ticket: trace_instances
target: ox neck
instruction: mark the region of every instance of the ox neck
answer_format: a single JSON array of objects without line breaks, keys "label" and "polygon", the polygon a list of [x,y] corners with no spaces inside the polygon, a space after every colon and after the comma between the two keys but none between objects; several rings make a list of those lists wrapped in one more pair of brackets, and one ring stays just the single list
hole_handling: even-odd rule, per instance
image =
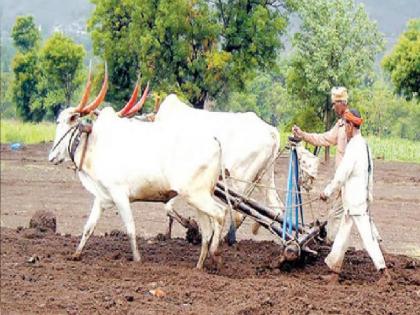
[{"label": "ox neck", "polygon": [[[71,159],[75,167],[78,171],[82,171],[82,169],[86,154],[89,140],[90,130],[88,131],[84,126],[81,121],[78,126],[71,136],[69,141],[68,148],[68,152]],[[79,161],[77,165],[76,161]]]}]

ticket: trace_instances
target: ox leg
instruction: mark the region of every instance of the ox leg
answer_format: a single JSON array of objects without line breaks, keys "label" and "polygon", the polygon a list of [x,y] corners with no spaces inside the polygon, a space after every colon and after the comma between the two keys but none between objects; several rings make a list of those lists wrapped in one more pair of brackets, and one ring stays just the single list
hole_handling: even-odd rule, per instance
[{"label": "ox leg", "polygon": [[87,221],[84,227],[84,229],[81,240],[77,248],[75,253],[73,254],[73,258],[78,259],[79,259],[82,251],[87,241],[93,232],[100,217],[103,210],[103,208],[98,198],[95,198],[91,212]]},{"label": "ox leg", "polygon": [[220,255],[218,251],[218,247],[220,243],[225,216],[226,212],[224,207],[220,206],[210,195],[208,196],[204,196],[191,202],[193,206],[200,210],[209,217],[212,227],[211,229],[213,233],[210,246],[210,255],[218,267],[220,267],[222,262]]},{"label": "ox leg", "polygon": [[199,226],[201,231],[202,237],[201,249],[199,258],[196,267],[198,269],[203,269],[204,263],[206,258],[208,254],[210,240],[211,240],[213,233],[212,225],[211,222],[210,217],[200,211],[198,211],[197,218],[199,222]]},{"label": "ox leg", "polygon": [[174,198],[165,204],[165,209],[169,220],[167,230],[165,235],[166,237],[166,239],[171,239],[171,235],[174,218],[170,215],[174,212],[173,207],[176,198]]},{"label": "ox leg", "polygon": [[118,209],[120,215],[126,228],[126,230],[130,243],[133,255],[133,261],[140,261],[141,259],[136,240],[136,233],[134,221],[131,208],[129,200],[126,195],[118,193],[113,194],[113,199]]},{"label": "ox leg", "polygon": [[214,234],[210,246],[210,254],[212,258],[216,265],[216,268],[220,269],[222,265],[222,259],[220,253],[218,249],[222,236],[222,231],[224,224],[225,215],[223,214],[225,209],[216,203],[216,202],[212,201],[214,202],[214,206],[218,209],[218,215],[215,217],[213,217]]}]

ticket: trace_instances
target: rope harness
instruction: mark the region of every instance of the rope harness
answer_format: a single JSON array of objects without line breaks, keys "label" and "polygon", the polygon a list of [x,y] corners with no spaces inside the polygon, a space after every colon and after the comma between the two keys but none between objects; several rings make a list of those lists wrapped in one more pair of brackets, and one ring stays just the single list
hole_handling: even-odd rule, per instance
[{"label": "rope harness", "polygon": [[[91,131],[91,126],[90,122],[79,121],[77,124],[69,128],[54,146],[50,152],[54,151],[65,138],[71,132],[70,138],[67,146],[67,150],[71,160],[73,163],[76,169],[80,171],[82,168],[86,152],[88,141],[89,136]],[[82,133],[86,133],[86,138],[84,144],[81,158],[78,167],[75,160],[75,155],[81,140]]]}]

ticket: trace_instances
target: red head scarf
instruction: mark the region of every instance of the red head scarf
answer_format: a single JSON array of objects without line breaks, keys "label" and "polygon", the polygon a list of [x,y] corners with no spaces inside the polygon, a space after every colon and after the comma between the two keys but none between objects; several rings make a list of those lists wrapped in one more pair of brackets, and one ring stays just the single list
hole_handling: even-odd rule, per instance
[{"label": "red head scarf", "polygon": [[352,122],[353,124],[357,126],[361,126],[363,123],[363,119],[354,115],[351,111],[346,111],[343,116],[343,118],[347,121]]}]

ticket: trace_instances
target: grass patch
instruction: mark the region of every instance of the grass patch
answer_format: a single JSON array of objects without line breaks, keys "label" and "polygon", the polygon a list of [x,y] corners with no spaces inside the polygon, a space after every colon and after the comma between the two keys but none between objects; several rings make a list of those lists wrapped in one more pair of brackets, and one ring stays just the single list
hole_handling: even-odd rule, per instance
[{"label": "grass patch", "polygon": [[16,120],[2,119],[0,125],[0,133],[1,137],[0,142],[3,143],[8,143],[19,142],[25,144],[32,144],[50,141],[54,140],[56,124],[48,122],[36,123],[26,123]]},{"label": "grass patch", "polygon": [[368,136],[367,140],[370,146],[373,156],[376,158],[393,161],[400,161],[420,163],[420,142],[416,141],[411,141],[406,139],[392,138],[381,138],[372,136]]}]

